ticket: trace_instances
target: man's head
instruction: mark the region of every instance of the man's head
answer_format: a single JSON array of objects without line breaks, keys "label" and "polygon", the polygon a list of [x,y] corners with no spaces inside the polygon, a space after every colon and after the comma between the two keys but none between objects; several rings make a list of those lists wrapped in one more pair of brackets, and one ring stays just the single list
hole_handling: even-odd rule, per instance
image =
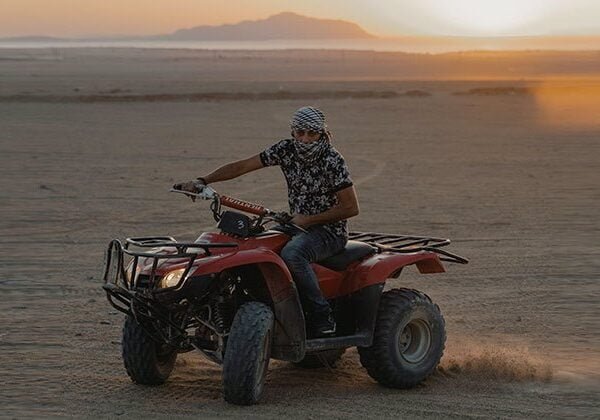
[{"label": "man's head", "polygon": [[299,109],[294,113],[290,122],[293,137],[297,140],[303,143],[311,143],[319,139],[326,131],[327,127],[325,123],[325,116],[321,111],[313,107],[307,106]]}]

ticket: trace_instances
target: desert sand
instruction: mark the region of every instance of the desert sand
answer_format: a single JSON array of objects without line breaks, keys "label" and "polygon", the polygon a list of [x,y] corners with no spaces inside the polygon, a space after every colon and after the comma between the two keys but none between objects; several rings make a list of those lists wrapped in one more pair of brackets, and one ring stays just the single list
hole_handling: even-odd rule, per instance
[{"label": "desert sand", "polygon": [[[597,212],[600,199],[600,54],[521,56],[480,54],[474,58],[339,52],[234,52],[167,50],[69,49],[65,50],[0,50],[0,383],[2,418],[54,415],[80,417],[246,417],[417,418],[480,417],[559,418],[572,415],[599,418],[600,364],[600,219]],[[336,146],[348,160],[361,203],[361,214],[350,222],[352,229],[429,235],[454,239],[450,249],[472,260],[468,266],[449,266],[446,274],[420,275],[410,268],[386,287],[413,287],[428,293],[442,308],[448,328],[447,350],[437,373],[414,390],[389,390],[378,385],[362,370],[355,350],[348,350],[337,369],[302,370],[287,363],[272,361],[262,404],[251,407],[234,407],[223,403],[219,368],[195,354],[180,355],[174,374],[163,387],[149,388],[131,384],[120,358],[120,331],[124,316],[110,308],[100,287],[104,250],[111,238],[164,233],[188,241],[214,226],[205,203],[195,203],[167,192],[172,183],[196,177],[230,160],[250,156],[287,135],[289,115],[297,108],[310,103],[326,111]],[[282,210],[286,208],[286,184],[277,168],[269,168],[214,186],[223,193]]]}]

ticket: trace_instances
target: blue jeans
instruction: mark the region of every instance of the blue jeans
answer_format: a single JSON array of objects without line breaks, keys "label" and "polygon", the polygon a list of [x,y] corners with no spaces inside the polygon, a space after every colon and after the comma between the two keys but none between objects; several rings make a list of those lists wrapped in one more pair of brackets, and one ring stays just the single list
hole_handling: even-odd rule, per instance
[{"label": "blue jeans", "polygon": [[325,259],[342,251],[346,245],[347,239],[333,234],[322,226],[318,225],[307,228],[308,232],[296,235],[285,245],[280,254],[290,271],[296,284],[304,310],[309,318],[318,317],[326,317],[331,311],[330,306],[320,290],[318,279],[310,264]]}]

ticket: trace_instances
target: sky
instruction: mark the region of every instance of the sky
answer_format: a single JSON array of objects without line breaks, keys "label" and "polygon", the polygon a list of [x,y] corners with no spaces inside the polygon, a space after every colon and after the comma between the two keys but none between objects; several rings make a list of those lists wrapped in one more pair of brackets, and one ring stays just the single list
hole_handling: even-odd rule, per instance
[{"label": "sky", "polygon": [[0,37],[39,35],[70,37],[161,34],[200,25],[216,25],[263,18],[284,11],[291,11],[308,16],[352,21],[360,25],[371,34],[382,36],[427,35],[477,36],[588,35],[600,35],[600,0],[345,0],[151,0],[0,0]]}]

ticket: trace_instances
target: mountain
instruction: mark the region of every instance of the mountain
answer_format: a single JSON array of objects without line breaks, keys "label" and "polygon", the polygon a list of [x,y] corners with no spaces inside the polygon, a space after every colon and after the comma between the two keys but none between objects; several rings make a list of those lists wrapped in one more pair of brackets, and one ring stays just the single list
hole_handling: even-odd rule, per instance
[{"label": "mountain", "polygon": [[199,26],[188,29],[182,29],[168,35],[161,36],[160,39],[176,40],[231,41],[251,40],[296,39],[372,39],[377,37],[368,33],[355,23],[339,20],[321,19],[304,16],[290,12],[284,12],[261,20],[249,21],[243,21],[239,23],[216,26]]},{"label": "mountain", "polygon": [[68,41],[68,39],[64,38],[53,37],[47,36],[32,35],[32,36],[8,37],[4,38],[0,38],[0,41],[5,42],[49,42],[64,41]]}]

